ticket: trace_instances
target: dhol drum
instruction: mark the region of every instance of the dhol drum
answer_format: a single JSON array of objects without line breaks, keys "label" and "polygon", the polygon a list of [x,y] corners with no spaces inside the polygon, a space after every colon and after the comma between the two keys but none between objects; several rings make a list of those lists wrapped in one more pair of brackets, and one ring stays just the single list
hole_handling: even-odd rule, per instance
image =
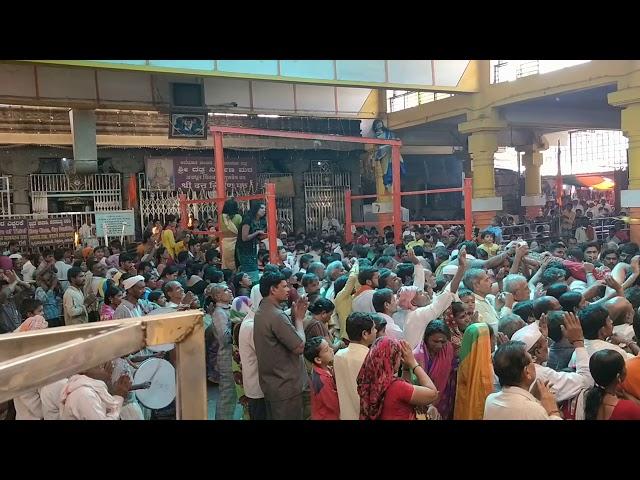
[{"label": "dhol drum", "polygon": [[153,358],[143,361],[135,373],[132,383],[138,385],[147,382],[148,388],[135,390],[135,394],[139,402],[147,408],[154,410],[161,409],[168,406],[176,398],[176,386],[175,369],[171,363],[165,360],[156,358]]}]

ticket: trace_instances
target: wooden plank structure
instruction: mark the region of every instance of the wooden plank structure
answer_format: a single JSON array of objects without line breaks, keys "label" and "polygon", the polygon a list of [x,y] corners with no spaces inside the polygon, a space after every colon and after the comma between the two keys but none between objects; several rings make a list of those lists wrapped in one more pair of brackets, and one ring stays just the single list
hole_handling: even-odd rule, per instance
[{"label": "wooden plank structure", "polygon": [[0,335],[0,403],[9,400],[31,389],[51,383],[97,366],[113,359],[136,352],[147,346],[176,343],[176,418],[186,420],[207,420],[207,397],[203,314],[200,309],[159,315],[51,328],[29,332]]}]

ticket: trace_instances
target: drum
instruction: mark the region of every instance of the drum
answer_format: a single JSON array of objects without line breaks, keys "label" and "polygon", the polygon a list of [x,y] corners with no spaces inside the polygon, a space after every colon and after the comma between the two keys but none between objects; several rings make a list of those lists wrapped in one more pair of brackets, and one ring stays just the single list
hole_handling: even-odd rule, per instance
[{"label": "drum", "polygon": [[154,358],[143,361],[140,366],[134,374],[133,384],[142,384],[146,382],[150,382],[149,388],[135,391],[135,395],[140,403],[147,408],[155,410],[165,408],[176,398],[176,383],[175,370],[172,364],[166,360]]}]

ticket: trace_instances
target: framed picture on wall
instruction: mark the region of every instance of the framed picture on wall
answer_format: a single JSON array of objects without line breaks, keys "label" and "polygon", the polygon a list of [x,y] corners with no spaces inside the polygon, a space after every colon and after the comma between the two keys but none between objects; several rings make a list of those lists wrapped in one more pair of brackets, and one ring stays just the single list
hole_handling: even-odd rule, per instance
[{"label": "framed picture on wall", "polygon": [[170,127],[169,138],[186,138],[207,139],[207,114],[206,113],[170,113]]}]

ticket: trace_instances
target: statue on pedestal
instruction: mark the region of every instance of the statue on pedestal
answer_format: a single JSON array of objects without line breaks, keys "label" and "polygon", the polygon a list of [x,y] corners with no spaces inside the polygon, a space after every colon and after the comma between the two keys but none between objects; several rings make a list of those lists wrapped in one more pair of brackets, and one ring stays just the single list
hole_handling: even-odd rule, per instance
[{"label": "statue on pedestal", "polygon": [[[378,145],[375,150],[376,170],[376,183],[378,195],[384,195],[392,191],[393,178],[392,173],[392,147],[389,145]],[[400,138],[385,126],[382,120],[376,119],[373,123],[373,130],[376,138],[388,140],[396,140]],[[402,156],[400,156],[400,167],[401,175],[404,175],[406,172]],[[381,173],[383,189],[380,189],[380,181],[379,176]]]}]

